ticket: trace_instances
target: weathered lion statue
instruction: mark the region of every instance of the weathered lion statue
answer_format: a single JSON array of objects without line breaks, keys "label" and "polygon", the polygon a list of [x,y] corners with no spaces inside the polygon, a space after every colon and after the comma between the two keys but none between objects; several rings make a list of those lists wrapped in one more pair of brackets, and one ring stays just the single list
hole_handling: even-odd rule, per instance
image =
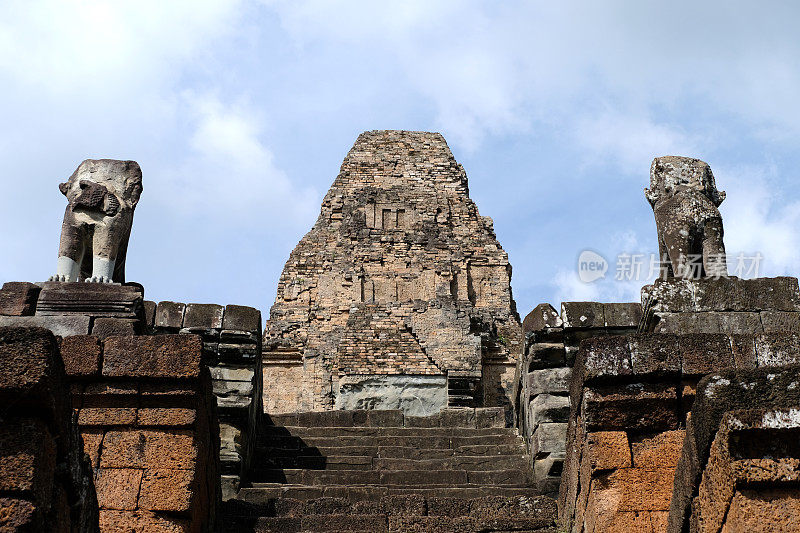
[{"label": "weathered lion statue", "polygon": [[69,199],[62,225],[56,274],[49,281],[82,281],[104,283],[125,283],[124,271],[127,248],[135,209],[142,191],[142,172],[137,162],[106,159],[93,160],[89,159],[82,162],[66,182],[59,185],[60,191]]},{"label": "weathered lion statue", "polygon": [[728,277],[723,236],[723,223],[718,207],[725,198],[725,192],[717,190],[714,177],[708,164],[698,159],[674,156],[666,156],[653,159],[650,174],[650,188],[645,190],[645,195],[653,208],[658,235],[660,258],[669,260],[666,276],[688,279],[707,277]]}]

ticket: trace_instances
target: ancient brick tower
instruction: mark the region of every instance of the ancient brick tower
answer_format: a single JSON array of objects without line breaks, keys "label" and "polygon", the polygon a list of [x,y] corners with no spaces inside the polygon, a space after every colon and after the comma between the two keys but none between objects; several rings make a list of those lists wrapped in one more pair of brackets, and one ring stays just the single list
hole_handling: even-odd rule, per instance
[{"label": "ancient brick tower", "polygon": [[282,273],[265,334],[265,411],[278,412],[338,409],[402,409],[411,414],[428,414],[446,406],[509,406],[514,369],[521,347],[522,333],[510,286],[511,269],[506,253],[497,241],[490,218],[481,216],[469,196],[466,172],[454,158],[443,137],[437,133],[398,131],[370,131],[361,134],[344,160],[340,172],[323,201],[317,222],[292,252]]}]

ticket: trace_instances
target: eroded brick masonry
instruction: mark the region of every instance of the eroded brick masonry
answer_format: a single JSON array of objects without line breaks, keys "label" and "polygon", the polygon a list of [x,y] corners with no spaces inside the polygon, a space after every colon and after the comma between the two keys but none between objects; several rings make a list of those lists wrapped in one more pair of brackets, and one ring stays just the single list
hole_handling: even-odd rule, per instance
[{"label": "eroded brick masonry", "polygon": [[265,335],[265,378],[271,386],[265,387],[264,408],[270,412],[343,408],[398,408],[420,414],[431,413],[447,405],[510,406],[514,367],[522,348],[522,333],[510,287],[511,269],[507,255],[495,237],[491,219],[481,216],[469,195],[466,173],[454,158],[441,134],[394,131],[374,131],[361,134],[342,164],[341,171],[325,197],[317,223],[292,252],[283,271]]}]

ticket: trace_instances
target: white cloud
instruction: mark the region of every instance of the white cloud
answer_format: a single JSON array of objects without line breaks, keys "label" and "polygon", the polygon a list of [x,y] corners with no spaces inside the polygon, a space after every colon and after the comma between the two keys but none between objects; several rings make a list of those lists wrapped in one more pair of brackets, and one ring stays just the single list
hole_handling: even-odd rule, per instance
[{"label": "white cloud", "polygon": [[553,305],[557,307],[559,302],[572,301],[597,301],[600,296],[599,285],[595,283],[586,283],[581,281],[578,276],[576,271],[564,270],[559,270],[552,280],[555,290],[553,301],[557,303]]},{"label": "white cloud", "polygon": [[612,262],[604,279],[588,283],[581,281],[575,270],[559,270],[550,282],[553,289],[552,301],[556,302],[577,301],[626,302],[639,302],[641,287],[652,282],[647,276],[649,267],[649,255],[644,261],[642,269],[642,277],[634,280],[621,280],[615,279],[616,273],[616,257],[611,258]]},{"label": "white cloud", "polygon": [[654,157],[666,155],[692,155],[700,158],[700,148],[705,143],[697,137],[687,133],[677,126],[655,122],[647,116],[626,115],[622,113],[609,111],[602,114],[577,120],[573,138],[575,143],[586,150],[584,157],[587,164],[609,163],[614,164],[624,172],[631,175],[641,175],[646,173]]},{"label": "white cloud", "polygon": [[[726,188],[727,198],[720,207],[723,217],[726,251],[734,256],[744,252],[748,258],[758,252],[764,257],[763,268],[760,275],[778,275],[787,274],[796,275],[800,268],[800,200],[784,204],[785,198],[793,191],[786,189],[777,178],[775,168],[749,166],[736,168],[721,167],[715,170],[718,186]],[[736,262],[729,265],[729,271],[733,273]]]},{"label": "white cloud", "polygon": [[651,251],[640,243],[639,236],[635,231],[627,230],[610,235],[606,246],[607,252],[600,255],[607,261],[608,268],[603,277],[589,282],[582,281],[578,274],[578,265],[576,264],[570,269],[560,268],[550,281],[553,292],[553,302],[576,301],[629,302],[639,301],[641,287],[655,279],[658,265],[651,265]]},{"label": "white cloud", "polygon": [[61,115],[54,117],[62,129],[71,121],[70,138],[62,140],[67,145],[89,141],[91,152],[72,148],[81,156],[127,157],[140,159],[145,173],[145,201],[158,202],[189,212],[223,213],[240,218],[260,216],[265,222],[289,217],[291,223],[309,219],[318,202],[316,191],[295,189],[286,174],[275,166],[273,154],[261,137],[267,120],[260,107],[238,94],[224,93],[213,85],[206,89],[184,89],[184,76],[203,71],[203,61],[212,55],[214,44],[237,33],[246,4],[241,0],[172,1],[140,0],[66,2],[49,0],[42,2],[4,2],[0,7],[0,43],[9,46],[0,46],[0,78],[32,94]]},{"label": "white cloud", "polygon": [[44,1],[6,0],[0,6],[0,75],[17,83],[33,85],[55,94],[89,93],[119,98],[119,91],[139,90],[143,87],[161,86],[181,74],[174,64],[190,58],[202,47],[207,47],[213,40],[229,31],[241,10],[241,0],[208,0],[201,2],[185,0],[120,0]]},{"label": "white cloud", "polygon": [[285,172],[276,167],[273,154],[260,138],[264,119],[259,116],[258,109],[242,101],[226,105],[215,95],[184,92],[181,101],[181,114],[189,121],[192,131],[184,156],[175,167],[155,171],[153,197],[180,209],[185,214],[201,212],[230,220],[243,219],[257,219],[261,225],[288,219],[293,224],[308,223],[319,206],[319,195],[312,188],[299,189],[292,184]]},{"label": "white cloud", "polygon": [[[478,2],[269,0],[263,3],[275,12],[300,49],[356,60],[344,50],[384,58],[383,62],[395,65],[395,80],[428,99],[436,108],[438,125],[461,147],[473,150],[487,134],[559,129],[570,133],[568,139],[584,139],[594,158],[598,153],[627,170],[666,151],[707,150],[712,140],[702,118],[716,114],[747,122],[755,134],[793,138],[786,132],[800,133],[800,108],[796,96],[800,91],[800,44],[790,20],[797,20],[798,6],[791,2],[776,2],[769,8],[747,2],[713,1],[700,4],[686,0],[659,5],[620,0],[599,4],[580,2],[509,2],[489,5]],[[688,121],[697,132],[675,125]],[[688,117],[682,103],[694,102]]]}]

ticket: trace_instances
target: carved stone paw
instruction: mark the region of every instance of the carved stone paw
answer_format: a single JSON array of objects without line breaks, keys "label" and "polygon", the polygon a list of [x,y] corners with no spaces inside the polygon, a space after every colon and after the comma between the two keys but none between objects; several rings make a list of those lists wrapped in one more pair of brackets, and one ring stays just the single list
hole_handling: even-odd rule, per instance
[{"label": "carved stone paw", "polygon": [[55,282],[67,282],[69,281],[67,276],[65,275],[56,274],[48,278],[48,281]]},{"label": "carved stone paw", "polygon": [[90,278],[87,278],[85,281],[89,283],[112,283],[112,279],[110,277],[104,276],[94,276]]}]

